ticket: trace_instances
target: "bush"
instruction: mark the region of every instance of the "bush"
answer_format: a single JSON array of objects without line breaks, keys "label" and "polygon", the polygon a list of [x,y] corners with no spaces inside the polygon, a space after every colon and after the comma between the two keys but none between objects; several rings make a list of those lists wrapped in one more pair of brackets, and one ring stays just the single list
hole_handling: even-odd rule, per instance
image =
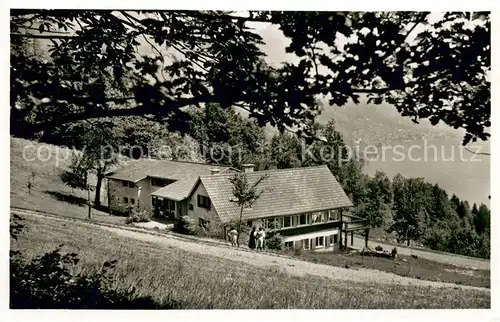
[{"label": "bush", "polygon": [[375,247],[376,252],[377,251],[383,251],[383,250],[382,246],[378,245]]},{"label": "bush", "polygon": [[117,290],[112,288],[111,272],[114,268],[116,261],[105,262],[100,269],[93,273],[73,275],[69,269],[79,263],[78,255],[74,253],[61,254],[60,247],[53,251],[36,258],[26,264],[22,261],[22,253],[11,251],[10,266],[10,309],[17,309],[140,309],[169,308],[176,307],[172,303],[160,305],[149,297],[140,297],[134,288],[127,290]]},{"label": "bush", "polygon": [[137,211],[138,210],[133,210],[129,215],[126,220],[127,225],[128,224],[132,223],[149,222],[151,219],[151,217],[149,213],[145,210]]},{"label": "bush", "polygon": [[283,241],[283,237],[279,234],[274,234],[266,240],[266,248],[274,250],[282,250],[284,242]]},{"label": "bush", "polygon": [[198,226],[196,230],[196,234],[202,237],[215,238],[220,238],[224,239],[224,230],[221,221],[216,218],[212,218],[211,220],[200,218],[198,224]]},{"label": "bush", "polygon": [[391,252],[392,257],[395,258],[397,257],[397,249],[398,248],[394,247]]},{"label": "bush", "polygon": [[198,231],[198,226],[196,221],[188,216],[181,216],[174,224],[174,226],[173,231],[181,234],[192,235],[196,235]]}]

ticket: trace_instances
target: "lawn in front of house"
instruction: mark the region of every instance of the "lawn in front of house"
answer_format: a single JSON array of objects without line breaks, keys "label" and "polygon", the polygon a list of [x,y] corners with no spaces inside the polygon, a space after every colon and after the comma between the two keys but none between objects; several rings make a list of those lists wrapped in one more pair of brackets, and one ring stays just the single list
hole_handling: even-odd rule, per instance
[{"label": "lawn in front of house", "polygon": [[396,259],[390,259],[386,258],[361,256],[358,252],[346,253],[348,252],[302,252],[296,256],[303,260],[340,267],[346,267],[375,269],[400,275],[426,280],[444,282],[490,288],[490,270],[469,269],[428,260],[423,258],[415,258],[411,256],[398,255]]}]

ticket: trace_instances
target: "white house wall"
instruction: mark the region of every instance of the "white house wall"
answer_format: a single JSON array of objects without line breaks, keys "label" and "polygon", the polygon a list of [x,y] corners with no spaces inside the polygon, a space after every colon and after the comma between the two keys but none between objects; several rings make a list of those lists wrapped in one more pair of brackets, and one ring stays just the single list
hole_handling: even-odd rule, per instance
[{"label": "white house wall", "polygon": [[151,195],[151,187],[150,182],[152,181],[148,178],[145,178],[136,183],[138,193],[138,197],[137,198],[139,201],[138,208],[141,210],[152,211],[152,203],[150,193]]},{"label": "white house wall", "polygon": [[200,183],[192,195],[192,196],[188,203],[188,209],[189,209],[189,203],[193,206],[192,210],[188,210],[188,214],[189,217],[197,220],[199,218],[207,219],[214,218],[217,214],[214,208],[214,204],[211,204],[211,209],[209,210],[198,206],[197,201],[197,196],[202,195],[207,197],[209,196],[205,188],[201,182]]}]

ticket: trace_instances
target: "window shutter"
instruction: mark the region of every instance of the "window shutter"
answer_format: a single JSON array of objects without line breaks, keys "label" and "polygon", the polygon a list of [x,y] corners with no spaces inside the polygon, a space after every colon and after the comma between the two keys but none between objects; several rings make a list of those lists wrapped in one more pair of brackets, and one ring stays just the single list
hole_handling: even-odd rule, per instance
[{"label": "window shutter", "polygon": [[197,204],[199,208],[201,206],[200,195],[197,195]]},{"label": "window shutter", "polygon": [[209,197],[206,197],[207,207],[208,210],[211,210],[211,201]]}]

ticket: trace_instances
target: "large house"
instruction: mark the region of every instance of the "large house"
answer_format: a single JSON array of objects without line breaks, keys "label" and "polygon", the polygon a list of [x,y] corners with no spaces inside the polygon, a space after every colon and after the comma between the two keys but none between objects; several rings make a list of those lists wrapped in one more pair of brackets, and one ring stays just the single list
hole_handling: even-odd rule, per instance
[{"label": "large house", "polygon": [[[224,228],[224,235],[231,222],[239,216],[240,208],[233,202],[232,185],[229,179],[239,170],[234,168],[195,163],[144,159],[135,161],[124,167],[107,175],[108,183],[108,193],[110,209],[114,211],[123,211],[130,206],[151,212],[155,216],[160,216],[176,219],[187,215],[202,226],[213,220],[220,222]],[[263,191],[262,195],[250,208],[244,209],[243,218],[249,225],[260,227],[278,227],[280,233],[284,238],[285,246],[309,249],[327,248],[341,242],[341,231],[348,232],[345,222],[352,221],[352,217],[341,214],[344,209],[352,207],[351,202],[327,166],[321,166],[261,171],[254,171],[252,165],[244,165],[243,169],[250,184],[265,175],[268,177],[259,184],[258,189]]]}]

